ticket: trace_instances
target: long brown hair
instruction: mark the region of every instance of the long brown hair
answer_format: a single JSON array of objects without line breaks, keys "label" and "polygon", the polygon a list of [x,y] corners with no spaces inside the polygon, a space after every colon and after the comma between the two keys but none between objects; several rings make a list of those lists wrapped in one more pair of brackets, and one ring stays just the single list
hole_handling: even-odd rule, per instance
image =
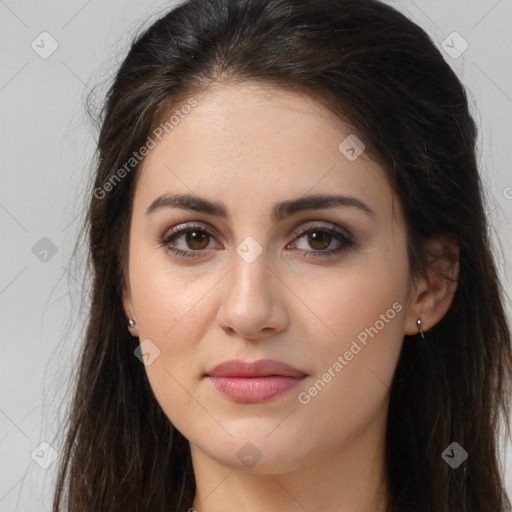
[{"label": "long brown hair", "polygon": [[[188,442],[167,419],[150,389],[143,364],[133,355],[139,341],[128,333],[121,298],[133,194],[139,165],[125,167],[165,115],[215,82],[251,80],[293,90],[322,101],[367,142],[367,151],[384,166],[404,212],[408,235],[410,268],[412,275],[425,274],[429,266],[428,241],[449,238],[458,244],[460,255],[459,279],[452,305],[443,319],[427,333],[424,345],[406,336],[392,385],[386,435],[386,463],[390,491],[389,512],[502,512],[512,505],[505,494],[498,453],[499,428],[504,420],[510,434],[509,418],[512,390],[512,355],[511,340],[484,211],[483,193],[475,156],[477,130],[469,111],[465,89],[424,31],[393,8],[374,0],[187,0],[163,16],[134,41],[109,90],[101,120],[94,185],[89,204],[86,228],[93,274],[90,316],[83,344],[54,501],[53,511],[185,512],[192,505],[195,487]],[[440,456],[453,441],[461,445],[470,457],[454,470]]]}]

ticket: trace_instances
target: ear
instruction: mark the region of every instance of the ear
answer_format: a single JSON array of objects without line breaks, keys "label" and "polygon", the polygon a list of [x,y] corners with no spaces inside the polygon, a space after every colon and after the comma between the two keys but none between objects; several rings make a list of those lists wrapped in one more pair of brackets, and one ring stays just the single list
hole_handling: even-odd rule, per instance
[{"label": "ear", "polygon": [[130,318],[136,323],[134,327],[127,326],[128,329],[131,335],[138,338],[138,327],[136,317],[134,313],[133,303],[131,297],[131,292],[129,288],[129,284],[126,284],[127,280],[124,279],[122,290],[122,302],[124,311],[127,318],[127,325]]},{"label": "ear", "polygon": [[421,320],[423,331],[427,331],[439,322],[449,310],[456,290],[459,271],[459,252],[458,245],[454,240],[447,237],[443,237],[429,242],[427,249],[430,256],[427,266],[426,275],[415,279],[412,291],[411,300],[405,324],[405,334],[418,334],[417,319]]}]

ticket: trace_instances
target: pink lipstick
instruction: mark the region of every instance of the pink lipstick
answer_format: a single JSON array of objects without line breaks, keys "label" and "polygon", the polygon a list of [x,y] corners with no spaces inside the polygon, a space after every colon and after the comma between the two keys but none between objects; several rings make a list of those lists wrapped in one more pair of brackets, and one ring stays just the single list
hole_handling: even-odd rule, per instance
[{"label": "pink lipstick", "polygon": [[218,391],[238,402],[247,403],[261,403],[284,393],[297,386],[308,374],[282,362],[266,359],[261,359],[254,362],[246,362],[238,360],[225,361],[206,373],[206,375]]}]

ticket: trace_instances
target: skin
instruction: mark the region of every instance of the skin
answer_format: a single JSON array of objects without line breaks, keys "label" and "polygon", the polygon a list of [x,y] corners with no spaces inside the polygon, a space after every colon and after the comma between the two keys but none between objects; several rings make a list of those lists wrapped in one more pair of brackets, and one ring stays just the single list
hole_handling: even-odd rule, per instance
[{"label": "skin", "polygon": [[[149,152],[138,175],[132,213],[127,274],[123,302],[126,315],[137,321],[130,333],[154,344],[161,352],[145,369],[154,394],[171,423],[189,439],[197,489],[193,507],[200,512],[263,511],[384,512],[387,488],[384,466],[384,440],[390,386],[405,334],[417,334],[416,319],[421,318],[424,331],[436,324],[448,310],[454,290],[434,273],[429,281],[411,278],[407,256],[405,224],[397,198],[387,182],[384,170],[364,153],[352,162],[337,147],[350,133],[348,127],[312,99],[291,92],[248,82],[241,85],[219,84],[194,97],[199,104]],[[266,358],[285,362],[309,374],[299,387],[261,404],[238,404],[217,391],[203,374],[221,361],[237,358],[250,361]],[[299,402],[298,395],[311,387],[366,328],[372,326],[397,302],[402,308],[306,405]],[[351,205],[302,211],[275,222],[270,216],[275,203],[307,195],[324,193],[354,197],[368,205],[373,215]],[[158,195],[192,194],[223,203],[229,215],[225,218],[175,207],[159,208],[149,215],[145,212]],[[307,257],[341,246],[335,236],[323,246],[308,242],[308,234],[294,235],[299,227],[311,225],[317,232],[334,225],[351,233],[355,243],[333,257]],[[157,242],[172,227],[190,222],[201,224],[212,235],[199,243],[179,235],[170,245],[202,255],[197,258],[179,258]],[[248,235],[261,245],[261,255],[249,264],[235,250]],[[237,457],[238,451],[250,442],[262,457],[250,468]],[[456,265],[447,268],[455,275]]]}]

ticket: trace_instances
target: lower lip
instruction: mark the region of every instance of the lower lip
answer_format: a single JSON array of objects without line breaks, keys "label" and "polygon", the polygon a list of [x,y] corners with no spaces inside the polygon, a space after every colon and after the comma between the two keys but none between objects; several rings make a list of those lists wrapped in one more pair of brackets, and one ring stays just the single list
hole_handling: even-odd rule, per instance
[{"label": "lower lip", "polygon": [[210,380],[216,388],[220,392],[236,401],[246,403],[258,403],[266,401],[285,393],[290,390],[299,385],[305,377],[272,376],[260,377],[216,377],[208,376]]}]

